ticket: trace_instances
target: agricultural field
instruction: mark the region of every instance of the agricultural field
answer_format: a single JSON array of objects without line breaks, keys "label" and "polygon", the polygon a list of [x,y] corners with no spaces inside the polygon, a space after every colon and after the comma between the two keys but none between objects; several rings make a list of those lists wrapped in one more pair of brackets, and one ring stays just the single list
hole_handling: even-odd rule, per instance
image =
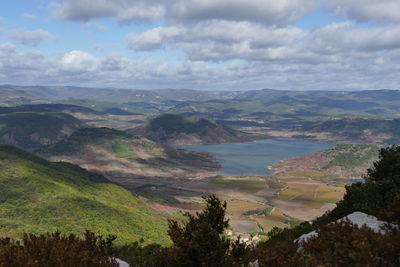
[{"label": "agricultural field", "polygon": [[342,199],[345,191],[343,187],[334,186],[330,186],[324,183],[318,181],[303,179],[292,180],[286,181],[287,187],[283,190],[279,192],[278,198],[285,200],[301,200],[311,202],[335,203]]},{"label": "agricultural field", "polygon": [[232,189],[236,189],[243,192],[248,193],[254,193],[264,189],[268,188],[268,186],[265,181],[265,179],[250,179],[242,178],[244,179],[238,178],[228,178],[221,175],[215,177],[215,178],[210,180],[210,186],[215,187],[220,187],[228,189],[230,188]]}]

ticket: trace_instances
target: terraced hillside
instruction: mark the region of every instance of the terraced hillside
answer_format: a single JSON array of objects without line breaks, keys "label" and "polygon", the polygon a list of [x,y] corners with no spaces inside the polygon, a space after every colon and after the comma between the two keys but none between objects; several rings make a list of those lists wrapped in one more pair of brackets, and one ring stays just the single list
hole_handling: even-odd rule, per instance
[{"label": "terraced hillside", "polygon": [[130,192],[108,181],[104,176],[87,171],[77,166],[67,163],[53,163],[11,146],[5,145],[0,145],[0,235],[11,235],[20,236],[23,232],[38,233],[60,230],[64,233],[71,233],[82,234],[87,229],[103,234],[109,234],[116,235],[118,244],[136,241],[142,238],[149,242],[164,244],[170,243],[166,235],[167,223],[164,215],[145,206],[141,200]]}]

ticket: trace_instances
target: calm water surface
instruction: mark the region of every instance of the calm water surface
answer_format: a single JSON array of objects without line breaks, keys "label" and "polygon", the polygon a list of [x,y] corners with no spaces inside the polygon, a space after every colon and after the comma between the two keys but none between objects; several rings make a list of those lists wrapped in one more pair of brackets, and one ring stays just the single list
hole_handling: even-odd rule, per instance
[{"label": "calm water surface", "polygon": [[266,168],[284,159],[302,156],[333,147],[333,144],[321,142],[313,142],[289,139],[269,139],[267,140],[262,140],[246,143],[220,144],[193,145],[187,146],[174,146],[177,148],[182,148],[195,151],[212,153],[217,159],[223,163],[223,167],[220,172],[221,173],[233,175],[242,174],[268,174],[274,172]]}]

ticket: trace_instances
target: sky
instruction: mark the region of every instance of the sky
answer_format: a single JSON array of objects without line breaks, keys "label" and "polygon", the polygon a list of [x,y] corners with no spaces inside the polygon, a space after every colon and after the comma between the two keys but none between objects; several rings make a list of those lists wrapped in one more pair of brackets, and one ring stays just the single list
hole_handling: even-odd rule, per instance
[{"label": "sky", "polygon": [[0,84],[105,87],[136,89],[161,89],[165,88],[215,90],[245,90],[266,88],[289,90],[345,90],[400,89],[400,0],[130,0],[3,0],[0,4]]}]

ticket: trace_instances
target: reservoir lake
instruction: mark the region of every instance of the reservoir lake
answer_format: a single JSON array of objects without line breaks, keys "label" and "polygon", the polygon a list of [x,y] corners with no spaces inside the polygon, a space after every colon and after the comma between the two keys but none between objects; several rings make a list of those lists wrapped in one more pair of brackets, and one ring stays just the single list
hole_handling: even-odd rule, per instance
[{"label": "reservoir lake", "polygon": [[334,144],[319,142],[314,142],[291,139],[269,139],[243,143],[208,144],[194,145],[173,146],[176,148],[180,148],[200,152],[207,152],[212,154],[216,157],[217,161],[222,162],[223,166],[219,173],[231,175],[250,174],[260,175],[273,173],[273,171],[268,169],[268,166],[272,166],[282,160],[306,155],[315,153],[325,149],[332,148]]}]

